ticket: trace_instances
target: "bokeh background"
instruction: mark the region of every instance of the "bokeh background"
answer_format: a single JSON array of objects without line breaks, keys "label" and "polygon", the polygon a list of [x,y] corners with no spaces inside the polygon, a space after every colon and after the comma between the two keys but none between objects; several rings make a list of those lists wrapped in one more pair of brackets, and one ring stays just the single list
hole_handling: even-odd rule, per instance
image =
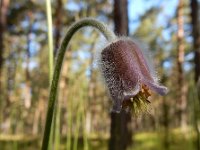
[{"label": "bokeh background", "polygon": [[106,24],[119,36],[128,36],[132,39],[136,38],[140,40],[145,50],[147,55],[151,55],[154,67],[161,83],[168,87],[169,92],[164,98],[152,92],[151,101],[148,112],[137,115],[130,114],[123,111],[119,114],[110,113],[112,104],[98,68],[98,56],[100,51],[106,44],[106,39],[98,32],[90,27],[81,29],[73,38],[67,50],[63,65],[62,74],[60,79],[59,90],[49,144],[49,150],[169,150],[200,150],[200,117],[199,113],[200,109],[200,12],[200,0],[194,0],[51,0],[0,0],[0,7],[0,150],[31,150],[40,149],[44,129],[52,70],[53,66],[52,51],[55,59],[60,43],[69,26],[74,22],[86,17],[93,17]]}]

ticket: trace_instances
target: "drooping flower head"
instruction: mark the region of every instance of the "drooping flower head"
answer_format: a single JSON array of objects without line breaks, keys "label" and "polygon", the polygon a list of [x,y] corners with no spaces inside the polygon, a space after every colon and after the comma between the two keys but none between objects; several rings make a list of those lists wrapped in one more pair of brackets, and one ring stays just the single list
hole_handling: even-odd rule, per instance
[{"label": "drooping flower head", "polygon": [[146,59],[145,58],[143,53],[137,44],[133,41],[129,39],[123,38],[125,39],[118,39],[117,41],[113,42],[103,49],[101,53],[101,69],[111,97],[113,101],[113,112],[119,112],[123,109],[130,110],[135,113],[139,107],[139,110],[142,106],[146,106],[150,102],[148,98],[151,96],[151,91],[155,92],[161,95],[167,94],[167,88],[158,84],[157,80],[154,77]]}]

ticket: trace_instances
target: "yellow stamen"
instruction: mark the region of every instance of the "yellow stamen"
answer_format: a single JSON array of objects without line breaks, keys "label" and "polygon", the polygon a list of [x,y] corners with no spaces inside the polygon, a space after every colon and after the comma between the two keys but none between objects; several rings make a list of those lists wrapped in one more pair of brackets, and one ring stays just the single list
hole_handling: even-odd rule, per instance
[{"label": "yellow stamen", "polygon": [[147,108],[147,104],[151,102],[148,99],[151,95],[149,88],[145,85],[142,85],[140,90],[137,95],[136,95],[133,97],[132,97],[128,100],[123,101],[122,108],[127,109],[125,108],[130,108],[133,114],[137,114],[142,111],[145,111]]}]

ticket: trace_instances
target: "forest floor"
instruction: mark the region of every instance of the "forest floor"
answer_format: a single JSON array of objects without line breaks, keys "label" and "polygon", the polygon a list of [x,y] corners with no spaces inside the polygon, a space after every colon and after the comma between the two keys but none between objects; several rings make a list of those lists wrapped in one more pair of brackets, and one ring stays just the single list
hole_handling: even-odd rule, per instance
[{"label": "forest floor", "polygon": [[[135,133],[133,140],[134,140],[133,145],[127,150],[195,150],[195,133],[190,130],[184,133],[182,132],[178,129],[177,129],[170,132],[166,132],[167,134],[164,132],[149,132]],[[12,136],[6,136],[0,135],[0,150],[32,150],[39,149],[40,146],[37,144],[42,142],[38,140],[40,138],[34,137],[27,137],[18,135]],[[107,150],[108,142],[108,138],[104,137],[106,138],[90,138],[88,139],[89,147],[90,150]],[[78,150],[83,150],[82,140],[80,139],[79,141]],[[67,149],[65,147],[66,143],[61,145],[61,150]]]}]

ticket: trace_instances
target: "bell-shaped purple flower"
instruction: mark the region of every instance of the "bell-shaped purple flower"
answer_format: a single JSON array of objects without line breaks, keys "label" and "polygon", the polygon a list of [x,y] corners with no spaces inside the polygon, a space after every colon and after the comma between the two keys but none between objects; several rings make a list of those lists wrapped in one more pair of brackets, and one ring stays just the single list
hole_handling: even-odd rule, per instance
[{"label": "bell-shaped purple flower", "polygon": [[149,103],[150,102],[148,99],[150,95],[150,91],[153,91],[161,95],[167,94],[167,88],[159,85],[157,81],[154,77],[150,68],[147,61],[144,56],[143,53],[137,44],[133,41],[129,39],[123,38],[125,39],[120,39],[108,45],[101,53],[101,69],[111,97],[114,103],[113,106],[113,111],[119,112],[123,109],[128,109],[134,112],[136,108]]}]

